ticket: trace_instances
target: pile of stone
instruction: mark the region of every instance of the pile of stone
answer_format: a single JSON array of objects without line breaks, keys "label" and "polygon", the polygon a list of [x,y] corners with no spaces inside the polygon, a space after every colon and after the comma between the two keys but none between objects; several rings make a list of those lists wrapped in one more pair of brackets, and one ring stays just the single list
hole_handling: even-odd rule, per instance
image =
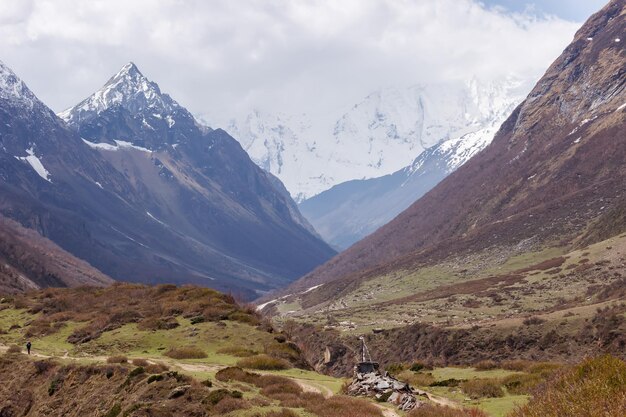
[{"label": "pile of stone", "polygon": [[423,404],[423,402],[418,400],[415,394],[419,392],[413,390],[409,385],[394,378],[387,373],[383,375],[378,369],[378,364],[374,362],[362,362],[357,365],[352,383],[348,386],[348,394],[355,396],[363,396],[372,397],[379,401],[392,403],[397,406],[400,410],[407,411],[411,410]]}]

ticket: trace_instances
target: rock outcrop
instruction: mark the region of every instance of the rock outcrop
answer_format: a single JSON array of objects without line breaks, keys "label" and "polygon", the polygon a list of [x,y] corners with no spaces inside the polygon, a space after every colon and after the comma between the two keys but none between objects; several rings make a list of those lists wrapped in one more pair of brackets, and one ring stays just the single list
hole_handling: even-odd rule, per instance
[{"label": "rock outcrop", "polygon": [[353,380],[348,389],[348,394],[354,396],[361,396],[372,397],[381,402],[387,402],[395,404],[401,411],[408,411],[413,409],[422,405],[422,401],[418,400],[416,394],[420,395],[421,393],[411,388],[409,384],[400,381],[394,378],[387,373],[384,374],[379,371],[376,363],[370,362],[362,362],[356,366]]}]

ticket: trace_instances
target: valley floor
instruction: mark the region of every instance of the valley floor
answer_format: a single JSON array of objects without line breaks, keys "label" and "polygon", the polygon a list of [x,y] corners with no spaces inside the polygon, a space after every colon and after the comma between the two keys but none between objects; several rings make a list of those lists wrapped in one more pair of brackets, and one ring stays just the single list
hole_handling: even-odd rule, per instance
[{"label": "valley floor", "polygon": [[[27,339],[33,343],[32,356],[26,356],[25,352],[12,359],[18,367],[23,367],[25,362],[52,362],[64,367],[80,366],[87,368],[112,366],[111,362],[126,361],[119,366],[127,366],[131,372],[135,363],[140,364],[145,362],[153,366],[163,366],[171,371],[191,377],[198,381],[211,381],[214,389],[241,390],[248,399],[260,397],[260,391],[256,388],[242,383],[234,384],[221,381],[215,377],[221,371],[237,365],[242,358],[234,355],[243,349],[252,352],[266,351],[275,342],[274,335],[244,323],[229,321],[193,323],[188,318],[176,317],[177,327],[166,330],[141,330],[137,323],[127,323],[115,329],[105,331],[97,338],[78,344],[68,342],[68,338],[85,324],[77,321],[66,321],[48,334],[33,335],[29,331],[42,315],[23,308],[8,308],[6,301],[0,313],[0,352],[7,358],[13,357],[5,352],[10,349],[16,350],[15,346],[24,344]],[[459,387],[432,387],[422,384],[419,388],[428,392],[419,398],[427,402],[458,408],[477,405],[493,416],[503,416],[518,404],[525,403],[527,396],[507,395],[501,398],[470,400],[460,392]],[[282,370],[252,370],[257,374],[281,376],[296,383],[303,392],[317,394],[327,399],[341,394],[342,386],[348,379],[329,376],[310,370],[291,368]],[[429,381],[445,381],[453,378],[466,379],[502,377],[514,373],[509,371],[477,371],[471,368],[448,368],[436,368],[429,373]],[[167,356],[167,352],[179,346],[197,346],[206,354],[206,358],[188,359],[178,359]],[[266,411],[281,404],[270,398],[270,403],[231,412],[232,416],[250,416],[254,410]],[[391,405],[367,402],[374,405],[387,417],[397,417],[405,414]],[[309,412],[295,410],[303,416],[310,416]]]}]

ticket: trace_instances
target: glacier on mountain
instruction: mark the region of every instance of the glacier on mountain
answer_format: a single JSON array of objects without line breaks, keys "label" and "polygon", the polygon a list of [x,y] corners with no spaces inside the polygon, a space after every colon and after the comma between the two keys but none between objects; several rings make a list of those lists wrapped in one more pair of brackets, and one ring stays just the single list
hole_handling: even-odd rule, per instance
[{"label": "glacier on mountain", "polygon": [[[345,249],[391,220],[427,192],[439,182],[491,143],[500,126],[526,94],[525,84],[519,82],[516,87],[512,82],[505,88],[492,88],[485,90],[476,83],[470,83],[469,94],[459,93],[446,96],[450,107],[437,112],[430,106],[431,115],[438,112],[442,124],[431,128],[422,138],[432,135],[443,138],[436,144],[423,151],[409,164],[393,173],[372,178],[345,181],[301,202],[299,208],[324,239],[338,249]],[[454,115],[450,109],[462,110],[469,107],[475,114],[473,118],[468,117],[469,112]],[[474,98],[468,104],[466,97]]]},{"label": "glacier on mountain", "polygon": [[[273,114],[257,109],[246,115],[225,120],[212,120],[210,116],[203,116],[214,126],[221,126],[239,141],[254,161],[260,166],[280,178],[296,201],[302,201],[345,181],[378,177],[390,174],[411,164],[414,159],[425,150],[447,140],[464,138],[464,147],[458,147],[460,153],[469,152],[485,143],[484,136],[492,136],[499,125],[530,88],[530,83],[511,77],[500,80],[485,82],[473,78],[466,81],[387,88],[371,93],[359,103],[328,119],[335,121],[320,127],[306,115]],[[467,159],[460,154],[453,166]]]}]

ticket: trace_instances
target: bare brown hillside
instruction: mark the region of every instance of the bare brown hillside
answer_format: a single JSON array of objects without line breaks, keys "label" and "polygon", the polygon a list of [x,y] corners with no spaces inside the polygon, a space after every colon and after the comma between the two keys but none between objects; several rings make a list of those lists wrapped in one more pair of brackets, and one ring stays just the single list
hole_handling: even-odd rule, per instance
[{"label": "bare brown hillside", "polygon": [[[621,39],[626,29],[626,1],[613,0],[604,9],[592,16],[576,34],[573,41],[550,67],[526,99],[501,127],[492,144],[389,223],[370,236],[334,258],[293,285],[291,289],[301,289],[336,280],[360,280],[366,277],[438,262],[452,255],[471,253],[489,248],[512,247],[525,242],[532,247],[574,245],[582,234],[595,242],[624,230],[623,215],[604,216],[617,210],[626,193],[626,65],[625,39]],[[588,228],[597,222],[607,230],[596,235]],[[333,297],[333,286],[324,286],[325,297]]]},{"label": "bare brown hillside", "polygon": [[62,249],[52,242],[31,229],[27,229],[15,222],[0,215],[0,293],[13,293],[45,287],[72,287],[81,285],[102,286],[112,284],[113,280],[84,261],[77,258]]}]

